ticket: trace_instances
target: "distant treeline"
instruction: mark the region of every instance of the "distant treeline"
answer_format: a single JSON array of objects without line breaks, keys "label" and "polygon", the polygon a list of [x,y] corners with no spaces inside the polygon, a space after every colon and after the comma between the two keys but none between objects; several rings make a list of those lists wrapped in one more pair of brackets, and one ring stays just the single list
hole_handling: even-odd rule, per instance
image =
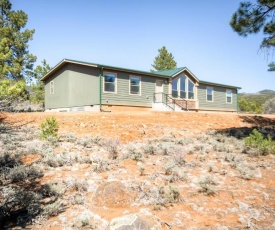
[{"label": "distant treeline", "polygon": [[275,98],[275,91],[271,90],[263,90],[259,92],[251,94],[244,93],[240,93],[238,96],[238,100],[239,110],[241,112],[245,112],[261,114],[266,112],[265,106],[264,106],[267,101],[273,99],[271,98]]}]

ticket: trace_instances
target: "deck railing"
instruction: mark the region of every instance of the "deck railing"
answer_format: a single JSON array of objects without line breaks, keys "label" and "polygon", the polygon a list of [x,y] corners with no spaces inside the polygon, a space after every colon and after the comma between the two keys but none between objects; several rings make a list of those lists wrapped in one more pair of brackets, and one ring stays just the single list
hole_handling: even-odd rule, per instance
[{"label": "deck railing", "polygon": [[[154,103],[162,103],[164,104],[173,110],[175,110],[175,105],[176,105],[182,109],[184,110],[188,110],[188,104],[187,100],[180,98],[181,99],[177,99],[173,97],[172,96],[172,95],[160,92],[161,93],[154,93]],[[182,104],[181,101],[184,101],[185,103],[185,108]]]}]

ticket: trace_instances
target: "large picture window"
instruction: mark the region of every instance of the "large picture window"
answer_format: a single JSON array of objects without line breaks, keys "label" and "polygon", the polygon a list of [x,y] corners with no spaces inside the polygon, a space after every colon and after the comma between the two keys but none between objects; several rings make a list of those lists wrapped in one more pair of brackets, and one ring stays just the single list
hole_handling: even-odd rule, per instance
[{"label": "large picture window", "polygon": [[178,96],[178,86],[177,88],[178,84],[178,80],[180,80],[178,78],[174,78],[172,81],[172,97],[173,97],[177,98]]},{"label": "large picture window", "polygon": [[206,87],[206,101],[212,102],[213,100],[213,87]]},{"label": "large picture window", "polygon": [[192,82],[188,79],[188,99],[194,99],[194,83]]},{"label": "large picture window", "polygon": [[180,79],[180,98],[186,98],[186,77],[185,76],[181,76]]},{"label": "large picture window", "polygon": [[226,103],[232,103],[232,90],[226,90]]},{"label": "large picture window", "polygon": [[104,92],[116,93],[116,78],[117,80],[116,74],[112,73],[105,73],[104,76]]},{"label": "large picture window", "polygon": [[172,82],[172,96],[175,98],[191,99],[194,99],[195,97],[195,86],[193,82],[188,78],[184,75],[180,75],[182,76],[173,79]]},{"label": "large picture window", "polygon": [[139,77],[134,76],[130,76],[130,94],[136,95],[140,95],[141,93],[141,89],[140,91],[141,85],[141,78]]}]

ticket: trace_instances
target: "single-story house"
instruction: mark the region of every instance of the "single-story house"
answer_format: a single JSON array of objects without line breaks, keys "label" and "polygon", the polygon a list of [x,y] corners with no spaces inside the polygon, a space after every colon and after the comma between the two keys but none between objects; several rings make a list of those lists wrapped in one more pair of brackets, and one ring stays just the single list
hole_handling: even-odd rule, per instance
[{"label": "single-story house", "polygon": [[103,106],[135,106],[152,108],[156,110],[177,111],[185,111],[189,110],[198,111],[219,111],[236,112],[238,107],[237,99],[239,87],[204,81],[199,80],[188,68],[184,67],[167,70],[163,71],[151,72],[142,71],[86,62],[64,59],[47,73],[41,80],[45,83],[45,111],[102,111]]}]

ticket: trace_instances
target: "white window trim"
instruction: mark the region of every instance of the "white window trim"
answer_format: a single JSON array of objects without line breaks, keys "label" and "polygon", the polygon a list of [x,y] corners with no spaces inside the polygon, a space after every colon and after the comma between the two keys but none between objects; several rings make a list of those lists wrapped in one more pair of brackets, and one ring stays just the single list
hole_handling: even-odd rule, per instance
[{"label": "white window trim", "polygon": [[54,81],[50,81],[50,94],[53,95],[54,93]]},{"label": "white window trim", "polygon": [[[141,96],[141,77],[140,76],[130,75],[129,78],[129,95],[140,96]],[[131,78],[139,78],[140,82],[139,89],[139,94],[131,94]]]},{"label": "white window trim", "polygon": [[[117,94],[117,73],[111,72],[103,72],[103,93]],[[106,91],[105,90],[105,75],[108,75],[106,74],[111,74],[115,76],[115,91],[114,92]]]},{"label": "white window trim", "polygon": [[[208,86],[206,86],[206,101],[209,102],[214,102],[214,87]],[[212,88],[212,100],[211,101],[207,99],[208,93],[207,92],[207,88]]]},{"label": "white window trim", "polygon": [[[233,93],[231,89],[226,89],[226,94],[225,101],[226,99],[226,104],[232,104],[233,100]],[[230,91],[231,93],[231,97],[230,95],[231,101],[232,102],[227,102],[227,91]]]}]

